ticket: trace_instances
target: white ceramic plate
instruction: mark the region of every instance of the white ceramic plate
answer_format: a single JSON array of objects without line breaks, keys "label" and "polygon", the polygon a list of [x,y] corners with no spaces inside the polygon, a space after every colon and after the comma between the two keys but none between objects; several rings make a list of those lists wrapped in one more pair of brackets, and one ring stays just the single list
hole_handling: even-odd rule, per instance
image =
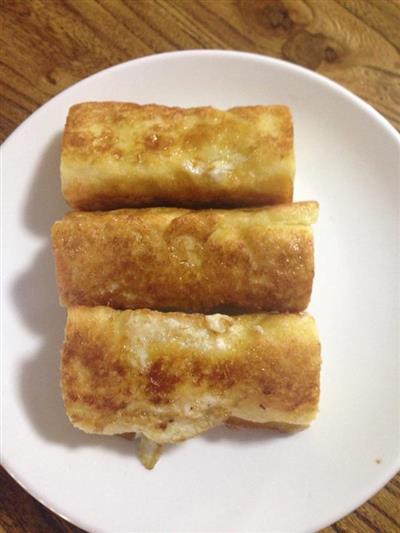
[{"label": "white ceramic plate", "polygon": [[[113,67],[76,84],[40,108],[13,133],[3,146],[3,260],[2,455],[4,467],[36,498],[67,519],[91,531],[125,532],[132,531],[248,531],[312,531],[331,523],[353,510],[380,489],[400,467],[399,338],[399,135],[374,109],[336,84],[309,71],[281,61],[244,53],[212,51],[195,51],[152,56]],[[291,105],[294,115],[297,160],[296,199],[318,199],[322,211],[316,230],[316,275],[311,309],[319,324],[323,350],[321,414],[311,429],[289,437],[255,430],[234,432],[221,428],[168,450],[153,471],[146,471],[137,460],[133,444],[118,437],[87,436],[71,426],[65,416],[59,389],[59,353],[66,313],[58,306],[49,234],[52,223],[67,210],[60,193],[59,162],[61,133],[69,106],[80,101],[109,99],[183,106],[210,105],[225,108],[229,106],[278,103]]]}]

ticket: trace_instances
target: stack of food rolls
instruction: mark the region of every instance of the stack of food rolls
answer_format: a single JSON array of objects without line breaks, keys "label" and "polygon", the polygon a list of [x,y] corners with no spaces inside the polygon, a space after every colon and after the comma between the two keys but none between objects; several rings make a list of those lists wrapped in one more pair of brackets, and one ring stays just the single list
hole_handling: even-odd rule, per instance
[{"label": "stack of food rolls", "polygon": [[73,425],[89,433],[140,435],[139,455],[145,467],[153,468],[165,444],[185,440],[220,424],[266,427],[289,432],[307,427],[317,414],[319,398],[320,345],[314,319],[304,312],[310,300],[314,273],[313,228],[318,216],[317,202],[292,203],[294,174],[293,126],[289,109],[284,106],[237,107],[224,112],[210,107],[187,109],[109,102],[75,104],[70,110],[65,127],[61,161],[62,191],[73,211],[53,225],[52,236],[60,300],[69,309],[62,358],[61,382],[66,410]]}]

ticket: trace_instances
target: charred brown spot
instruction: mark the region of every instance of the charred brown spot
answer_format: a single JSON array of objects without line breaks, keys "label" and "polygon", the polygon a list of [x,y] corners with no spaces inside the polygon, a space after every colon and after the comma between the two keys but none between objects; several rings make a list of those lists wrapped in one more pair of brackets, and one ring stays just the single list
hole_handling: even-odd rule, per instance
[{"label": "charred brown spot", "polygon": [[115,398],[104,398],[103,401],[99,402],[104,409],[109,409],[107,410],[114,411],[124,409],[128,405],[126,401],[122,400],[119,400]]},{"label": "charred brown spot", "polygon": [[85,134],[71,131],[72,132],[66,132],[64,136],[64,142],[63,140],[64,149],[73,148],[78,148],[83,147],[86,145],[87,141],[87,137]]},{"label": "charred brown spot", "polygon": [[269,384],[264,385],[262,391],[264,395],[269,395],[273,393],[274,388],[271,383],[267,383]]},{"label": "charred brown spot", "polygon": [[169,399],[168,396],[173,392],[177,385],[181,381],[181,377],[176,375],[169,370],[167,366],[167,361],[160,359],[156,359],[151,365],[147,375],[146,391],[149,393],[152,398],[153,403],[169,403]]},{"label": "charred brown spot", "polygon": [[201,385],[205,379],[206,375],[203,367],[204,365],[205,364],[200,361],[201,360],[197,358],[192,360],[189,363],[190,369],[189,367],[189,372],[192,378],[193,383],[196,385]]},{"label": "charred brown spot", "polygon": [[65,395],[66,400],[72,402],[76,402],[78,399],[78,395],[74,392],[72,391],[68,391]]},{"label": "charred brown spot", "polygon": [[225,360],[220,362],[214,366],[209,376],[210,383],[218,388],[228,389],[231,388],[242,379],[243,375],[243,364],[241,363],[229,360]]},{"label": "charred brown spot", "polygon": [[[73,389],[77,383],[77,379],[76,375],[71,373],[66,370],[63,370],[62,377],[62,381],[63,387],[68,387],[69,389]],[[63,366],[64,368],[65,364],[63,361]]]},{"label": "charred brown spot", "polygon": [[239,382],[243,378],[244,366],[243,362],[233,361],[228,359],[220,361],[216,363],[196,358],[190,362],[190,373],[194,384],[197,385],[207,384],[207,386],[225,390],[231,388]]},{"label": "charred brown spot", "polygon": [[127,368],[119,361],[114,361],[111,365],[111,373],[114,373],[121,377],[122,377],[126,376],[127,372]]},{"label": "charred brown spot", "polygon": [[63,360],[64,364],[69,363],[71,359],[76,358],[79,353],[78,349],[82,342],[83,338],[79,331],[71,329],[68,333],[63,349]]},{"label": "charred brown spot", "polygon": [[92,394],[83,394],[78,398],[85,404],[98,410],[117,411],[125,408],[128,404],[126,401],[118,399],[118,397],[103,397],[100,395],[97,396]]},{"label": "charred brown spot", "polygon": [[79,359],[82,364],[87,367],[93,369],[99,366],[100,363],[106,359],[105,354],[104,346],[102,342],[99,342],[92,339],[88,333],[84,331],[79,331],[73,327],[68,333],[68,340],[64,348],[64,361],[68,361],[68,359],[73,358]]},{"label": "charred brown spot", "polygon": [[96,404],[98,400],[96,399],[95,395],[91,394],[83,394],[80,399],[81,399],[82,402],[87,404],[88,405],[94,405]]}]

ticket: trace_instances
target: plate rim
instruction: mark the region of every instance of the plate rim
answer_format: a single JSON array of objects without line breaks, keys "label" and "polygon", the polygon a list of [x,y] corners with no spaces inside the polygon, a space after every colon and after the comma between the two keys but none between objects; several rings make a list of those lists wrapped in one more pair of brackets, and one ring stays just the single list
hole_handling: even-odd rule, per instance
[{"label": "plate rim", "polygon": [[[370,104],[348,89],[328,77],[302,66],[277,58],[257,53],[233,50],[213,49],[187,49],[151,54],[132,59],[104,68],[77,81],[49,99],[32,113],[19,125],[12,132],[3,142],[0,148],[2,158],[5,158],[5,153],[14,138],[20,131],[29,126],[30,121],[33,120],[49,106],[79,85],[95,78],[100,78],[107,74],[116,72],[121,69],[128,68],[134,63],[156,62],[178,57],[191,57],[195,59],[200,56],[226,57],[239,58],[259,61],[265,64],[274,64],[302,75],[329,87],[343,96],[350,99],[352,103],[379,122],[398,144],[400,150],[400,134],[386,118]],[[348,505],[340,514],[334,513],[330,519],[318,522],[317,529],[321,529],[334,523],[352,512],[366,502],[387,484],[400,470],[400,446],[397,456],[393,462],[392,466],[388,465],[381,475],[376,477],[372,488],[372,484],[355,500],[359,503]],[[36,500],[54,513],[70,523],[88,531],[99,531],[83,520],[70,517],[59,511],[43,497],[35,494],[36,491],[24,477],[16,473],[5,457],[1,448],[0,453],[2,466],[10,476],[14,480]],[[5,283],[1,283],[1,318],[4,312],[3,308]],[[6,210],[2,208],[1,221],[3,222],[6,217]],[[2,242],[5,236],[4,225],[2,222],[1,234]],[[1,203],[3,206],[3,180],[1,180]],[[1,347],[5,347],[5,337],[2,333]],[[3,254],[1,254],[1,266],[3,271]],[[3,334],[3,319],[1,319],[1,329]]]}]

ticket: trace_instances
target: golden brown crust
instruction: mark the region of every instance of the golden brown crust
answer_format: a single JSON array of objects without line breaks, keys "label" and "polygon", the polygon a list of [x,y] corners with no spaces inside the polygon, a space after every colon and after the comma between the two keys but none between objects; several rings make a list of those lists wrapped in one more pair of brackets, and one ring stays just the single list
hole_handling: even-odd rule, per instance
[{"label": "golden brown crust", "polygon": [[172,107],[115,102],[91,102],[74,105],[69,112],[64,133],[61,166],[63,196],[72,208],[90,210],[140,206],[178,205],[185,206],[234,206],[274,204],[292,201],[294,170],[292,115],[286,106],[266,106],[240,107],[222,111],[209,107],[184,109]]},{"label": "golden brown crust", "polygon": [[309,315],[276,315],[260,314],[236,316],[163,313],[148,310],[116,311],[106,307],[73,307],[68,309],[68,317],[62,361],[62,383],[64,399],[68,415],[75,426],[92,433],[117,434],[129,432],[141,432],[158,443],[175,442],[188,438],[221,423],[240,419],[243,423],[259,425],[280,425],[280,429],[289,429],[298,426],[307,426],[317,414],[319,395],[320,347],[314,320]]},{"label": "golden brown crust", "polygon": [[92,213],[74,212],[54,224],[52,234],[60,297],[64,305],[107,305],[120,309],[145,307],[205,312],[224,311],[302,311],[307,307],[311,293],[314,270],[312,231],[308,223],[315,221],[318,211],[318,203],[310,202],[259,209],[190,211],[170,208],[132,209]]}]

